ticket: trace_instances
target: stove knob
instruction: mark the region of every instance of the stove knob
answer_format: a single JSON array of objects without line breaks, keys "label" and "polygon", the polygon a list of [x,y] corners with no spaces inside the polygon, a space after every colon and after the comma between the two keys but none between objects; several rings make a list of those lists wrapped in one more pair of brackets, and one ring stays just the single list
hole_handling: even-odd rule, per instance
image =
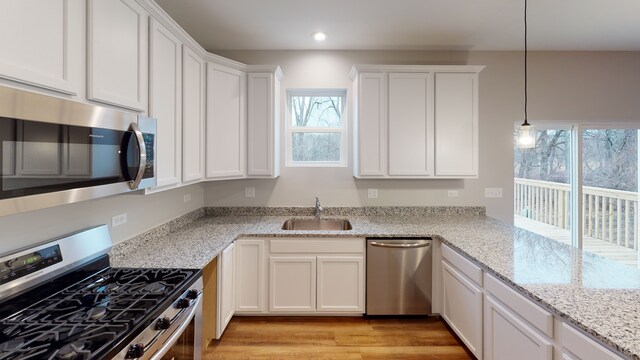
[{"label": "stove knob", "polygon": [[145,351],[144,346],[144,344],[139,343],[137,344],[130,345],[130,347],[126,354],[125,359],[134,359],[139,358],[143,356]]},{"label": "stove knob", "polygon": [[182,298],[177,301],[176,306],[179,309],[183,309],[187,308],[191,306],[191,300],[190,300],[186,298]]},{"label": "stove knob", "polygon": [[188,290],[185,296],[185,297],[189,299],[194,300],[198,298],[199,293],[198,291],[194,289],[189,289],[191,290]]},{"label": "stove knob", "polygon": [[171,324],[170,321],[171,320],[167,317],[162,317],[164,318],[159,318],[156,322],[156,330],[165,330],[169,328]]}]

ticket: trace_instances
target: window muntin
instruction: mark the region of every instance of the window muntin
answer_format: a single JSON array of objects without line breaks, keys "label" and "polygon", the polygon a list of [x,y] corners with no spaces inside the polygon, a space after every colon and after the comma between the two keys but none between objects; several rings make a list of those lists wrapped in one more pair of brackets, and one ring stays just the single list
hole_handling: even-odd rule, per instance
[{"label": "window muntin", "polygon": [[346,167],[346,149],[347,145],[345,108],[346,102],[346,90],[289,90],[287,94],[286,147],[286,166],[305,166]]}]

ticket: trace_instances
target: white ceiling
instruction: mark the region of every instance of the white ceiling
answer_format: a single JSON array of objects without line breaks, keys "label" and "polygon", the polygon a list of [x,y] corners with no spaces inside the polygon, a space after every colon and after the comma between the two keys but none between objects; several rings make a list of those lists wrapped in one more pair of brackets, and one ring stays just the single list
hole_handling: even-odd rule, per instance
[{"label": "white ceiling", "polygon": [[[524,1],[510,0],[259,0],[156,0],[158,4],[207,50],[290,50],[313,49],[358,50],[521,50],[523,46],[523,17]],[[640,50],[640,0],[529,0],[529,50]],[[324,43],[315,43],[310,36],[314,31],[325,31],[329,36]]]}]

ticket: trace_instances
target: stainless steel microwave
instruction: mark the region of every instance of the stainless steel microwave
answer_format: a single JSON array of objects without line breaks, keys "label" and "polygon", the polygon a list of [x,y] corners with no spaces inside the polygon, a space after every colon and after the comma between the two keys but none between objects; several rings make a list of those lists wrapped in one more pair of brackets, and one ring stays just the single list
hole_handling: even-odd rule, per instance
[{"label": "stainless steel microwave", "polygon": [[139,115],[0,86],[0,216],[22,212],[152,187],[156,185],[156,120]]}]

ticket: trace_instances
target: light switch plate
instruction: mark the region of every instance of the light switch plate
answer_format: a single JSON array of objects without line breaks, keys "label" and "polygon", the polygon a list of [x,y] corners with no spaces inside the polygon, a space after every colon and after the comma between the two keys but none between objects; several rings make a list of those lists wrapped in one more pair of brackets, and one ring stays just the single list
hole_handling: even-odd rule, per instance
[{"label": "light switch plate", "polygon": [[485,188],[485,198],[502,198],[503,196],[503,188]]},{"label": "light switch plate", "polygon": [[190,194],[185,194],[183,198],[183,199],[185,203],[190,201],[191,199],[191,194],[189,193]]},{"label": "light switch plate", "polygon": [[245,197],[248,198],[254,198],[255,196],[255,187],[245,187]]},{"label": "light switch plate", "polygon": [[378,198],[378,189],[368,189],[368,198]]}]

